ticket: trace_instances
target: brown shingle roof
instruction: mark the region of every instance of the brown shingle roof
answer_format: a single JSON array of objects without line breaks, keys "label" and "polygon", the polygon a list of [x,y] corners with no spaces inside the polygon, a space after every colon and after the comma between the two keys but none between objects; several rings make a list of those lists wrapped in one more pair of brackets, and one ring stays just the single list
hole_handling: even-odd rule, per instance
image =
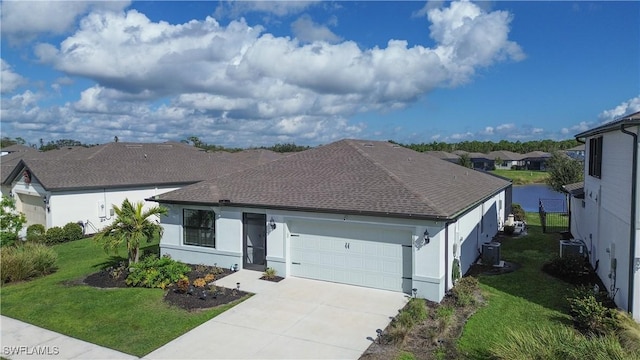
[{"label": "brown shingle roof", "polygon": [[175,143],[111,143],[88,148],[80,147],[43,152],[33,156],[25,156],[9,170],[9,174],[5,174],[5,168],[9,169],[11,164],[5,167],[3,162],[3,183],[10,182],[21,170],[23,166],[29,168],[35,178],[48,190],[125,187],[126,186],[139,186],[187,184],[217,177],[252,167],[270,160],[270,157],[249,156],[243,161],[238,161],[233,154],[213,152],[209,153],[185,144]]},{"label": "brown shingle roof", "polygon": [[344,140],[294,154],[263,165],[226,176],[192,185],[158,196],[156,200],[169,203],[196,203],[209,204],[229,201],[230,204],[271,208],[281,208],[311,211],[380,214],[391,216],[427,218],[454,218],[464,210],[509,186],[510,182],[386,142],[354,140]]}]

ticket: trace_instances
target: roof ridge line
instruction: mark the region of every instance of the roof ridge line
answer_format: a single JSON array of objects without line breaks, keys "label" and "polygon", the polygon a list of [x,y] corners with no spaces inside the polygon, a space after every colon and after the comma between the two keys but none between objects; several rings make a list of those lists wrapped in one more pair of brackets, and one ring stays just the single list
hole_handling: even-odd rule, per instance
[{"label": "roof ridge line", "polygon": [[92,159],[97,155],[101,153],[104,149],[111,145],[113,143],[108,143],[106,144],[102,144],[105,146],[103,146],[97,151],[92,154],[88,157],[87,156],[87,160]]},{"label": "roof ridge line", "polygon": [[363,150],[353,145],[352,142],[354,140],[348,140],[348,144],[362,155],[369,161],[377,167],[383,170],[388,176],[401,185],[412,194],[417,197],[423,200],[428,206],[432,208],[441,215],[447,216],[441,209],[428,199],[421,194],[408,187],[406,183],[403,181],[396,175],[384,166],[370,157],[367,153]]}]

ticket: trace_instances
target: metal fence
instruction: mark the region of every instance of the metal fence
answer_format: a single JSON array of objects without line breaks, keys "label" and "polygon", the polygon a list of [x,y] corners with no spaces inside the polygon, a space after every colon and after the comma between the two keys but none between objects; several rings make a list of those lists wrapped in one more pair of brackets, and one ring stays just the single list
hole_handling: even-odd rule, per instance
[{"label": "metal fence", "polygon": [[569,215],[565,201],[560,199],[539,199],[539,215],[543,232],[548,233],[557,233],[569,231]]}]

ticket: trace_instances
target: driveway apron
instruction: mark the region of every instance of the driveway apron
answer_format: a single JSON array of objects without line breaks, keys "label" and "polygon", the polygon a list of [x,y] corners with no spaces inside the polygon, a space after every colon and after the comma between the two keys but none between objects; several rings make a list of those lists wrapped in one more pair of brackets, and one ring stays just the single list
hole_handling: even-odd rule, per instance
[{"label": "driveway apron", "polygon": [[218,286],[235,287],[239,281],[242,290],[257,293],[249,299],[147,355],[145,359],[358,359],[376,336],[376,329],[383,329],[406,303],[408,297],[401,293],[291,277],[276,283],[259,280],[261,273],[252,271],[242,270],[218,281]]}]

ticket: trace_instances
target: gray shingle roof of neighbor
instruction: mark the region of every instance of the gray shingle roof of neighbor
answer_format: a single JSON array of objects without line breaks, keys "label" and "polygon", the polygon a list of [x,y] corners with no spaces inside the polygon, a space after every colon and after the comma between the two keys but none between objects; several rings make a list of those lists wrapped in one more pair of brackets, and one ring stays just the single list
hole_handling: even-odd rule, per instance
[{"label": "gray shingle roof of neighbor", "polygon": [[504,150],[502,151],[493,151],[488,153],[487,155],[489,159],[494,160],[497,158],[499,158],[504,161],[518,161],[522,159],[523,155],[521,154],[509,151]]},{"label": "gray shingle roof of neighbor", "polygon": [[343,140],[301,152],[243,171],[192,185],[155,197],[154,200],[163,203],[202,204],[225,204],[241,206],[354,214],[367,214],[410,218],[453,219],[469,208],[511,185],[508,181],[445,161],[387,142],[359,140]]},{"label": "gray shingle roof of neighbor", "polygon": [[621,126],[635,126],[640,125],[640,112],[635,112],[618,118],[612,121],[599,126],[594,128],[580,133],[574,136],[578,139],[596,135],[612,131],[619,130]]},{"label": "gray shingle roof of neighbor", "polygon": [[522,157],[523,160],[528,159],[546,159],[551,157],[552,156],[550,153],[539,151],[534,151],[523,154]]},{"label": "gray shingle roof of neighbor", "polygon": [[460,156],[455,154],[443,151],[427,151],[424,153],[438,158],[444,160],[454,161],[458,161],[460,157]]},{"label": "gray shingle roof of neighbor", "polygon": [[5,152],[11,153],[16,152],[33,151],[37,151],[37,150],[29,146],[21,144],[12,144],[14,145],[7,146],[1,149],[0,150],[0,151]]},{"label": "gray shingle roof of neighbor", "polygon": [[33,157],[26,156],[18,161],[5,176],[3,167],[3,184],[9,182],[17,176],[25,165],[31,172],[33,177],[48,190],[150,186],[189,184],[246,169],[271,160],[271,156],[245,156],[240,162],[236,159],[244,155],[218,152],[206,152],[188,145],[177,143],[111,143],[94,147],[55,150],[41,153]]}]

